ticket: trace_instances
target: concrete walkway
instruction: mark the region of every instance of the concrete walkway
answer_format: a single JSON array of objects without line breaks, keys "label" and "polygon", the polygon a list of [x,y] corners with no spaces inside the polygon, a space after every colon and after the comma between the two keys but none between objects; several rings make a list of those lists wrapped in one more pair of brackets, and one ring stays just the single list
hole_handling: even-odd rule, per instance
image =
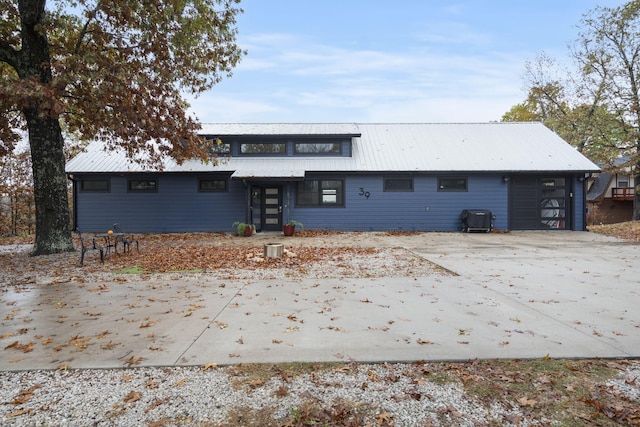
[{"label": "concrete walkway", "polygon": [[186,279],[169,274],[159,280],[88,283],[76,282],[5,289],[0,294],[0,370],[115,367],[301,361],[352,361],[466,360],[476,358],[600,357],[627,358],[640,356],[640,254],[637,244],[585,232],[513,232],[504,234],[425,233],[418,236],[384,236],[384,246],[403,247],[453,273],[425,277],[235,281],[213,280],[205,276]]}]

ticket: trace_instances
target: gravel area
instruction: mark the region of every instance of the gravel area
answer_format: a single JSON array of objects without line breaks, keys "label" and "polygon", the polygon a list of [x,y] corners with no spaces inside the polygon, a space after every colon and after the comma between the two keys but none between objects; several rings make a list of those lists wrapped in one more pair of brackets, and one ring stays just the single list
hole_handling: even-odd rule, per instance
[{"label": "gravel area", "polygon": [[[356,425],[398,426],[548,426],[549,420],[533,419],[522,412],[517,405],[480,402],[465,393],[461,383],[454,381],[436,383],[423,379],[423,373],[429,369],[429,364],[345,364],[291,377],[275,373],[267,380],[252,379],[235,367],[204,366],[200,367],[120,369],[112,370],[39,371],[0,373],[0,424],[15,426],[168,426],[195,425],[199,426],[284,425],[283,421],[306,403],[345,413],[350,410],[363,414]],[[640,365],[634,364],[619,379],[608,382],[606,386],[630,399],[639,400]]]},{"label": "gravel area", "polygon": [[[356,365],[285,379],[276,377],[264,382],[242,384],[231,368],[153,368],[121,370],[56,371],[0,373],[0,399],[3,425],[28,426],[43,426],[56,425],[75,426],[94,425],[98,426],[181,425],[233,425],[239,421],[227,412],[257,417],[259,409],[268,412],[276,420],[285,418],[305,400],[326,406],[349,401],[353,406],[366,405],[370,424],[404,426],[427,425],[481,425],[490,422],[506,425],[543,425],[525,418],[516,408],[507,408],[497,405],[487,407],[466,397],[461,386],[455,382],[441,385],[421,380],[416,365]],[[23,405],[14,405],[19,400],[27,400]]]}]

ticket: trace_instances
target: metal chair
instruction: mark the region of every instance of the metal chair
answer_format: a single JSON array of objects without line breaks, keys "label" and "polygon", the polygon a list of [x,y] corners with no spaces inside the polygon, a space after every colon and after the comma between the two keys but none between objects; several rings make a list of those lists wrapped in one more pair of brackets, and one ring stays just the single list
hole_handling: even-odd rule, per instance
[{"label": "metal chair", "polygon": [[84,265],[83,264],[86,252],[93,250],[99,251],[100,257],[100,261],[104,264],[104,252],[103,247],[97,244],[94,237],[90,242],[83,239],[82,234],[79,229],[76,228],[75,230],[78,234],[81,248],[80,249],[81,253],[80,258],[80,265]]},{"label": "metal chair", "polygon": [[[139,252],[139,244],[138,240],[133,237],[132,235],[128,235],[121,229],[120,224],[116,223],[112,226],[114,231],[118,236],[116,240],[116,247],[118,242],[118,237],[123,245],[123,253],[130,252],[132,243],[135,243],[136,250]],[[117,252],[117,247],[116,250]]]}]

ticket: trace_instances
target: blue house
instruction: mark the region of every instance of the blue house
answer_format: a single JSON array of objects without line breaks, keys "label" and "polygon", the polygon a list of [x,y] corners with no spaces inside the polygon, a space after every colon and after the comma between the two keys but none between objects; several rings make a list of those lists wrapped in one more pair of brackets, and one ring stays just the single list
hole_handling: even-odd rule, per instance
[{"label": "blue house", "polygon": [[219,157],[217,164],[187,161],[180,165],[167,159],[162,171],[144,169],[120,152],[104,151],[102,142],[94,142],[67,164],[66,171],[73,184],[74,222],[82,231],[102,231],[119,222],[131,232],[175,232],[230,231],[233,221],[252,222],[259,231],[279,230],[290,220],[300,221],[309,229],[348,230],[460,231],[462,226],[460,216],[462,210],[489,210],[496,217],[494,227],[504,230],[585,230],[585,178],[600,169],[541,123],[417,124],[206,124],[200,134],[222,141],[216,150]]}]

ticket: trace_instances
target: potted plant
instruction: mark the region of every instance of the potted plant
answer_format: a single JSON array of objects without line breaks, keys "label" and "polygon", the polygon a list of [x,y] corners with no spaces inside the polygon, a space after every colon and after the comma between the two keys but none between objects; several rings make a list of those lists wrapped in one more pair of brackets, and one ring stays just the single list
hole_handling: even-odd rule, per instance
[{"label": "potted plant", "polygon": [[250,237],[253,233],[253,225],[242,222],[237,221],[232,224],[232,227],[236,228],[236,234],[239,236]]},{"label": "potted plant", "polygon": [[283,225],[283,232],[285,236],[293,236],[295,232],[296,227],[297,225],[300,229],[304,228],[303,224],[299,222],[294,220],[290,220],[288,223]]}]

